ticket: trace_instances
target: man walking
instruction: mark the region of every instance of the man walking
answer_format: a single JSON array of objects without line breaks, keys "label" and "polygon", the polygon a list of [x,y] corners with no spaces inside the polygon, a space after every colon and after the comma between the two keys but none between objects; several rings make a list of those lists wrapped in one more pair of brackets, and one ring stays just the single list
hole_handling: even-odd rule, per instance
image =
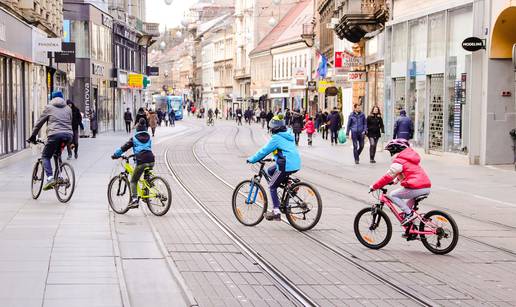
[{"label": "man walking", "polygon": [[338,132],[341,127],[342,127],[342,123],[340,118],[340,114],[338,112],[337,108],[334,108],[331,112],[330,116],[329,114],[327,120],[329,125],[329,129],[331,134],[331,144],[333,145],[337,145],[338,143]]},{"label": "man walking", "polygon": [[132,114],[132,112],[130,112],[130,108],[127,108],[125,113],[124,114],[125,128],[127,133],[130,133],[131,131],[131,127],[133,119]]},{"label": "man walking", "polygon": [[365,115],[361,112],[361,105],[355,103],[354,107],[354,111],[349,115],[346,133],[346,135],[349,135],[350,130],[353,144],[353,152],[354,156],[355,164],[359,164],[359,157],[364,147],[364,142],[365,134],[367,130],[367,123]]},{"label": "man walking", "polygon": [[402,138],[406,140],[409,140],[413,138],[414,128],[413,122],[410,118],[406,116],[406,111],[404,110],[400,110],[400,116],[396,121],[394,127],[394,131],[393,135],[394,139],[397,139]]},{"label": "man walking", "polygon": [[67,148],[68,156],[67,158],[69,161],[72,157],[72,148],[73,146],[74,156],[76,160],[78,157],[78,150],[79,132],[79,128],[84,131],[84,127],[82,123],[82,116],[80,111],[74,104],[71,100],[67,100],[67,105],[71,108],[72,112],[72,127],[73,135],[72,142],[68,144],[67,143]]}]

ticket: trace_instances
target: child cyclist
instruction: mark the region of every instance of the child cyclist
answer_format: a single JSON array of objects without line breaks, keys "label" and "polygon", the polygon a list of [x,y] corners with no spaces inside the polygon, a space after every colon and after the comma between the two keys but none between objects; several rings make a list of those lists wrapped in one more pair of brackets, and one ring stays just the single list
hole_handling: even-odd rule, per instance
[{"label": "child cyclist", "polygon": [[155,158],[151,148],[152,146],[151,136],[147,131],[146,119],[141,118],[138,123],[134,135],[124,144],[119,148],[115,152],[112,156],[112,159],[120,158],[124,152],[132,148],[135,156],[136,164],[133,174],[131,178],[130,186],[131,200],[129,205],[129,209],[138,208],[137,184],[141,176],[146,168],[153,168],[155,160]]},{"label": "child cyclist", "polygon": [[254,155],[247,159],[247,163],[256,163],[273,152],[276,165],[272,166],[267,170],[271,178],[269,185],[270,192],[273,205],[273,211],[265,214],[265,218],[270,221],[272,220],[277,221],[281,221],[280,203],[277,191],[278,187],[292,174],[298,171],[301,167],[301,159],[295,143],[294,135],[289,131],[287,131],[286,124],[281,115],[272,118],[269,124],[272,134],[271,140]]},{"label": "child cyclist", "polygon": [[372,191],[379,189],[392,182],[396,183],[401,182],[401,187],[389,193],[389,197],[404,213],[404,219],[401,224],[406,225],[410,223],[415,217],[411,209],[414,204],[414,198],[430,193],[431,183],[429,178],[419,163],[421,159],[417,152],[411,148],[407,140],[403,139],[394,139],[389,142],[385,148],[393,157],[393,161],[387,173],[376,182],[369,190]]}]

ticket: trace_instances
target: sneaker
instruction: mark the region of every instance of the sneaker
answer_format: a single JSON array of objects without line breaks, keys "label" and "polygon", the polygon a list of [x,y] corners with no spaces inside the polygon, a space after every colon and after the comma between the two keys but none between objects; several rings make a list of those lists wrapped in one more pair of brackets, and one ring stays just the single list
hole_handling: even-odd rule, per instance
[{"label": "sneaker", "polygon": [[359,164],[359,160],[355,160],[355,164],[359,165],[357,164]]},{"label": "sneaker", "polygon": [[137,198],[133,198],[129,204],[128,207],[130,209],[134,209],[139,207],[139,199]]},{"label": "sneaker", "polygon": [[377,162],[374,160],[370,160],[370,161],[371,164],[375,164]]},{"label": "sneaker", "polygon": [[68,155],[67,158],[67,160],[71,160],[72,159],[72,155]]},{"label": "sneaker", "polygon": [[79,154],[75,153],[75,159],[78,159],[78,155]]},{"label": "sneaker", "polygon": [[411,222],[412,222],[412,221],[415,217],[415,216],[412,212],[409,214],[405,214],[404,220],[401,223],[402,226],[405,226]]},{"label": "sneaker", "polygon": [[45,185],[43,186],[43,190],[46,191],[53,189],[56,183],[56,181],[52,178],[48,179],[47,180],[47,181]]},{"label": "sneaker", "polygon": [[268,212],[264,214],[265,219],[269,221],[281,221],[281,213],[276,213],[276,214],[273,212]]}]

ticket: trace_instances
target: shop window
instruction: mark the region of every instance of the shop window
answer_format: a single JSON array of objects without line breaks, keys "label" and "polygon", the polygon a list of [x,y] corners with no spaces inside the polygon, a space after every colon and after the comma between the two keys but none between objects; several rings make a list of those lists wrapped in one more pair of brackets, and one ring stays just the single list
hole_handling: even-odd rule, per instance
[{"label": "shop window", "polygon": [[399,116],[401,110],[405,109],[405,78],[395,78],[394,81],[394,116]]},{"label": "shop window", "polygon": [[393,33],[392,56],[392,62],[405,62],[407,58],[407,28],[406,23],[401,23],[393,26]]},{"label": "shop window", "polygon": [[443,118],[444,114],[443,105],[444,78],[443,74],[436,74],[429,77],[430,90],[430,94],[429,115],[429,141],[428,145],[430,150],[442,151],[443,143]]},{"label": "shop window", "polygon": [[76,45],[76,58],[86,58],[90,57],[89,42],[90,42],[89,35],[89,26],[88,21],[84,21],[72,20],[71,23],[71,39]]},{"label": "shop window", "polygon": [[428,20],[429,25],[428,30],[428,36],[429,40],[428,45],[428,58],[437,57],[443,57],[445,53],[445,14],[446,13],[442,12],[431,15],[429,15]]}]

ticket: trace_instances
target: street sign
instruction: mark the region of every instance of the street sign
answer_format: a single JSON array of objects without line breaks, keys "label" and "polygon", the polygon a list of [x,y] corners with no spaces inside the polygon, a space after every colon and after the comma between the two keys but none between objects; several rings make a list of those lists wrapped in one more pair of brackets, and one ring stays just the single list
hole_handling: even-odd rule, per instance
[{"label": "street sign", "polygon": [[146,70],[146,74],[149,76],[159,76],[159,67],[149,66],[147,66]]},{"label": "street sign", "polygon": [[485,44],[485,40],[481,39],[477,37],[468,37],[462,42],[462,46],[465,50],[473,52],[481,49],[485,49],[486,48]]},{"label": "street sign", "polygon": [[35,43],[35,50],[38,51],[53,52],[57,52],[61,51],[61,46],[62,48],[61,42],[61,38],[52,38],[38,37]]},{"label": "street sign", "polygon": [[348,80],[351,82],[355,82],[366,81],[366,72],[349,72],[348,75]]},{"label": "street sign", "polygon": [[75,51],[76,51],[75,45],[74,41],[69,43],[63,42],[62,45],[62,51],[60,52],[56,52],[55,55],[55,62],[58,63],[75,63],[76,57]]}]

